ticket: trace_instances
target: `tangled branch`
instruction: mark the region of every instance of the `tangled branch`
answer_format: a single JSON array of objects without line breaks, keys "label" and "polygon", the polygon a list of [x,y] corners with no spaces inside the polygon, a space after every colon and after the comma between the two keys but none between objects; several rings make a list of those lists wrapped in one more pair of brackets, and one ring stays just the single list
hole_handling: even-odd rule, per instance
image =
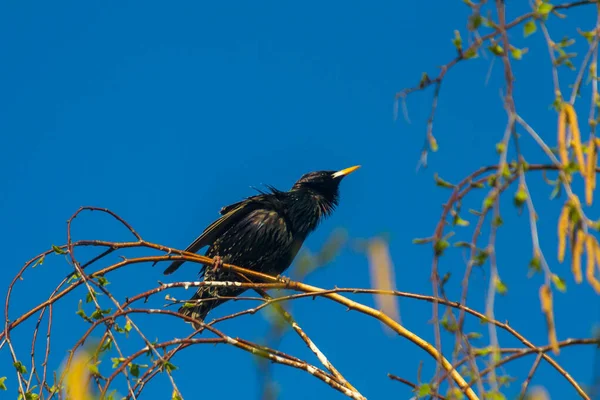
[{"label": "tangled branch", "polygon": [[[92,207],[81,207],[68,222],[68,244],[56,246],[27,262],[10,285],[5,305],[6,318],[5,329],[0,335],[0,350],[7,348],[12,355],[21,394],[26,397],[37,387],[37,398],[62,398],[66,376],[75,355],[82,350],[96,331],[103,331],[102,337],[89,353],[88,366],[89,378],[103,398],[110,398],[110,392],[118,377],[123,377],[127,386],[127,398],[138,398],[149,381],[162,372],[168,376],[176,396],[183,397],[176,385],[173,373],[175,367],[170,361],[174,355],[192,346],[203,344],[220,344],[229,345],[276,363],[301,370],[324,382],[334,389],[354,399],[364,399],[363,395],[343,377],[294,319],[280,304],[304,297],[322,297],[384,323],[398,334],[423,349],[436,360],[442,359],[441,367],[469,400],[478,398],[471,388],[476,380],[469,382],[456,370],[463,362],[453,365],[430,344],[383,313],[343,295],[344,293],[402,297],[444,305],[464,312],[477,318],[485,318],[485,315],[462,304],[435,297],[389,290],[346,288],[325,289],[278,277],[274,277],[228,264],[220,266],[242,276],[245,281],[213,281],[161,283],[156,287],[128,297],[120,302],[107,288],[109,275],[116,270],[140,263],[152,263],[165,261],[182,260],[213,266],[213,259],[145,241],[132,227],[111,211]],[[172,311],[144,306],[151,298],[177,288],[228,285],[249,288],[258,292],[260,297],[238,298],[238,301],[259,301],[260,305],[201,324],[200,328],[184,338],[173,338],[153,344],[135,322],[143,315],[147,318],[159,315],[190,322],[200,322]],[[254,313],[266,307],[275,307],[317,357],[323,367],[317,367],[298,357],[237,337],[232,337],[216,327],[223,321]],[[96,308],[89,317],[79,305],[78,314],[81,322],[90,326],[72,346],[63,373],[58,376],[47,372],[53,314],[52,310],[59,301],[66,301],[67,293],[84,289],[89,300]],[[13,319],[9,317],[12,292],[25,272],[39,264],[52,253],[67,255],[75,272],[60,282],[48,299]],[[71,241],[71,222],[84,210],[103,212],[118,220],[138,239],[133,242],[113,242],[90,240]],[[13,343],[13,333],[24,323],[38,315],[38,321],[32,333],[32,358],[30,375],[26,376],[27,370]],[[522,349],[503,349],[502,352],[511,353],[510,358],[500,360],[498,365],[535,352],[564,374],[564,370],[546,354],[548,347],[537,347],[508,325],[492,319],[490,323],[505,330],[520,340],[527,347]],[[108,253],[129,248],[154,249],[167,253],[162,255],[127,258],[91,272],[90,268],[104,258]],[[127,354],[120,348],[121,334],[135,333],[142,339],[144,346],[138,350]],[[34,358],[36,343],[42,332],[41,318],[45,314],[49,315],[44,357],[41,363]],[[75,256],[75,249],[84,247],[104,249],[100,255],[82,265]],[[118,357],[113,358],[113,369],[108,373],[98,367],[100,360],[112,351],[116,351]],[[559,343],[560,347],[598,343],[595,339],[580,339]],[[115,311],[101,308],[98,298],[100,292],[115,305]],[[150,356],[154,362],[140,375],[140,358]],[[277,297],[267,295],[266,290],[284,289],[295,293]],[[215,337],[197,338],[204,331]],[[480,380],[490,371],[482,371]],[[166,298],[178,303],[168,293]],[[41,377],[37,372],[40,367],[43,371]],[[119,325],[119,320],[124,321],[124,325]],[[19,340],[25,337],[20,332]]]}]

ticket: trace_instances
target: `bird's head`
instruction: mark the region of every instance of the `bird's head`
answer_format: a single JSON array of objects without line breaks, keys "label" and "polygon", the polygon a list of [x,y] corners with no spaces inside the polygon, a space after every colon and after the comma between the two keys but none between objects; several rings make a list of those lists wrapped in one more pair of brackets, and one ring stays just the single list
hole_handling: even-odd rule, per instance
[{"label": "bird's head", "polygon": [[291,191],[308,195],[317,203],[321,215],[328,215],[334,210],[338,203],[339,195],[339,184],[344,177],[357,170],[360,166],[359,165],[336,171],[321,171],[311,172],[304,175],[294,184]]}]

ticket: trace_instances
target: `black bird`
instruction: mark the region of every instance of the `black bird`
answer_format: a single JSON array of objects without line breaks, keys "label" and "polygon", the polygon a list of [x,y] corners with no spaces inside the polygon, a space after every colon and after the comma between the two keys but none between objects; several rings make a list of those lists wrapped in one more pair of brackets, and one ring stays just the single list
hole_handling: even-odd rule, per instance
[{"label": "black bird", "polygon": [[[354,166],[338,171],[318,171],[305,174],[295,183],[290,191],[284,192],[268,186],[270,192],[264,192],[228,206],[223,207],[220,211],[221,217],[206,228],[200,236],[186,248],[187,252],[196,252],[206,246],[210,246],[204,255],[212,258],[219,257],[220,261],[275,276],[282,274],[291,264],[307,236],[316,229],[321,220],[330,215],[338,204],[339,196],[339,186],[341,179],[361,166]],[[190,301],[179,309],[179,313],[203,321],[210,311],[230,298],[241,295],[246,289],[233,287],[204,286],[199,288]],[[222,269],[203,266],[199,276],[212,281],[240,281],[239,277],[233,272]],[[171,274],[182,265],[185,261],[175,261],[164,271],[165,275]]]}]

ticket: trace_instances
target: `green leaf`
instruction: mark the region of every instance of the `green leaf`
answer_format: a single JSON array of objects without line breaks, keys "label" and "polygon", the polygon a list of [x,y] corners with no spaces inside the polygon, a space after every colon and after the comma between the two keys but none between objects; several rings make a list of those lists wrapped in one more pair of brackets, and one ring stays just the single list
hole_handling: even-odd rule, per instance
[{"label": "green leaf", "polygon": [[498,227],[502,226],[503,225],[503,221],[502,217],[498,215],[498,216],[495,217],[492,223],[493,223],[493,226]]},{"label": "green leaf", "polygon": [[1,377],[0,378],[0,390],[6,391],[7,389],[6,385],[5,384],[5,380],[8,378],[5,376]]},{"label": "green leaf", "polygon": [[450,322],[446,314],[444,316],[440,322],[441,326],[448,331],[448,332],[453,333],[457,332],[458,328],[458,326],[455,321]]},{"label": "green leaf", "polygon": [[425,244],[429,243],[433,241],[433,237],[429,237],[427,238],[416,238],[412,240],[412,243],[415,244]]},{"label": "green leaf", "polygon": [[110,314],[110,313],[112,309],[110,308],[108,309],[103,310],[101,309],[97,309],[92,313],[91,318],[97,320],[101,319],[102,318],[106,315]]},{"label": "green leaf", "polygon": [[76,281],[81,277],[78,272],[74,272],[70,277],[67,282],[67,283],[71,283]]},{"label": "green leaf", "polygon": [[91,291],[88,291],[87,295],[86,293],[86,303],[89,303],[93,301],[95,297],[93,296],[97,296],[100,294],[91,289]]},{"label": "green leaf", "polygon": [[476,49],[471,47],[472,48],[467,49],[463,54],[463,58],[466,59],[470,59],[475,58],[479,55],[478,54]]},{"label": "green leaf", "polygon": [[112,363],[112,368],[114,369],[118,368],[121,363],[122,363],[127,359],[120,357],[112,357],[111,360],[113,364]]},{"label": "green leaf", "polygon": [[468,242],[464,241],[458,241],[453,244],[454,247],[460,247],[471,248],[472,246],[472,244]]},{"label": "green leaf", "polygon": [[477,266],[481,266],[484,265],[487,260],[489,256],[489,253],[485,250],[478,250],[474,258],[473,259],[473,265]]},{"label": "green leaf", "polygon": [[555,60],[554,65],[559,66],[564,65],[571,69],[575,69],[575,67],[572,62],[571,59],[576,57],[578,53],[567,53],[560,49],[558,49],[559,55]]},{"label": "green leaf", "polygon": [[128,320],[127,321],[124,328],[126,332],[130,332],[132,328],[131,322],[132,321]]},{"label": "green leaf", "polygon": [[100,351],[101,353],[109,350],[112,349],[112,340],[111,338],[107,338],[105,342],[102,345],[100,349]]},{"label": "green leaf", "polygon": [[422,75],[419,85],[420,88],[424,88],[425,86],[431,82],[431,81],[427,73],[423,72]]},{"label": "green leaf", "polygon": [[455,188],[455,185],[452,184],[446,181],[439,177],[437,173],[434,174],[434,179],[436,183],[436,185],[441,187],[448,188]]},{"label": "green leaf", "polygon": [[470,30],[475,30],[479,28],[481,26],[482,22],[482,18],[480,14],[474,14],[469,16],[469,19],[468,26]]},{"label": "green leaf", "polygon": [[182,308],[186,309],[190,309],[196,307],[198,303],[186,302],[182,305]]},{"label": "green leaf", "polygon": [[485,356],[491,353],[491,347],[485,347],[487,348],[476,349],[475,351],[475,355],[481,356]]},{"label": "green leaf", "polygon": [[68,253],[61,248],[55,245],[52,245],[52,250],[57,254],[66,254]]},{"label": "green leaf", "polygon": [[36,268],[38,265],[42,265],[45,259],[45,256],[43,256],[39,258],[32,266],[32,268]]},{"label": "green leaf", "polygon": [[457,50],[457,51],[461,52],[462,50],[462,39],[459,31],[455,29],[454,34],[454,38],[452,39],[452,43],[453,43]]},{"label": "green leaf", "polygon": [[570,163],[565,166],[564,172],[569,175],[573,174],[579,171],[579,166],[575,161],[571,160],[568,162]]},{"label": "green leaf", "polygon": [[487,210],[493,207],[495,200],[495,195],[493,194],[491,194],[484,199],[483,208],[485,210]]},{"label": "green leaf", "polygon": [[498,278],[496,278],[495,284],[496,290],[500,295],[504,295],[507,293],[508,289],[504,282],[502,281]]},{"label": "green leaf", "polygon": [[540,3],[536,11],[539,14],[542,16],[546,17],[552,10],[553,9],[553,5],[549,3],[541,2]]},{"label": "green leaf", "polygon": [[91,364],[91,363],[87,365],[89,371],[91,375],[96,376],[100,376],[100,373],[97,364]]},{"label": "green leaf", "polygon": [[498,154],[502,154],[506,149],[506,147],[504,143],[500,142],[496,144],[496,151]]},{"label": "green leaf", "polygon": [[440,256],[443,254],[444,250],[448,248],[449,246],[449,242],[446,240],[442,239],[435,242],[434,247],[434,252],[436,256]]},{"label": "green leaf", "polygon": [[515,60],[519,60],[523,58],[523,50],[519,49],[518,49],[515,47],[514,47],[510,49],[510,54]]},{"label": "green leaf", "polygon": [[153,360],[155,355],[152,349],[157,343],[158,345],[158,339],[157,339],[150,344],[153,346],[148,346],[148,349],[145,354]]},{"label": "green leaf", "polygon": [[496,29],[496,24],[491,19],[487,18],[482,18],[482,22],[483,26],[488,27],[486,28],[491,28]]},{"label": "green leaf", "polygon": [[512,173],[509,166],[506,164],[504,164],[502,170],[502,176],[505,178],[509,178],[512,174]]},{"label": "green leaf", "polygon": [[566,283],[564,279],[555,274],[552,274],[552,281],[557,290],[558,290],[564,293],[565,292],[567,291]]},{"label": "green leaf", "polygon": [[432,393],[432,389],[430,385],[428,384],[421,384],[417,389],[417,397],[420,398],[428,396]]},{"label": "green leaf", "polygon": [[460,389],[456,387],[454,387],[449,389],[446,395],[446,399],[449,400],[464,400],[464,395]]},{"label": "green leaf", "polygon": [[438,144],[434,136],[430,134],[428,139],[429,149],[433,152],[437,152],[439,148]]},{"label": "green leaf", "polygon": [[453,221],[453,225],[465,227],[470,225],[469,221],[463,219],[457,214],[456,214]]},{"label": "green leaf", "polygon": [[478,339],[482,337],[483,335],[481,333],[477,332],[472,332],[465,335],[470,339]]},{"label": "green leaf", "polygon": [[514,197],[514,202],[515,206],[519,208],[523,206],[523,205],[527,200],[528,198],[527,193],[524,188],[520,186]]},{"label": "green leaf", "polygon": [[496,347],[492,353],[492,355],[493,363],[496,364],[501,361],[501,355],[500,350],[499,352],[497,348]]},{"label": "green leaf", "polygon": [[532,271],[537,272],[541,272],[542,268],[541,267],[541,260],[539,256],[536,256],[530,260],[529,267]]},{"label": "green leaf", "polygon": [[30,391],[30,392],[25,393],[25,399],[28,400],[37,400],[39,399],[39,395]]},{"label": "green leaf", "polygon": [[105,286],[109,285],[111,283],[103,276],[99,276],[97,279],[100,286],[104,287]]},{"label": "green leaf", "polygon": [[491,391],[485,393],[484,398],[486,400],[506,400],[505,396],[501,393],[496,391],[493,392]]},{"label": "green leaf", "polygon": [[516,380],[516,379],[517,378],[506,375],[501,376],[497,377],[499,385],[502,386],[506,386],[508,387],[510,383]]},{"label": "green leaf", "polygon": [[131,374],[135,377],[139,377],[140,369],[139,370],[139,365],[134,363],[131,363],[129,366]]},{"label": "green leaf", "polygon": [[550,196],[551,201],[552,199],[560,197],[561,192],[562,190],[562,186],[560,182],[560,180],[554,187],[554,188]]},{"label": "green leaf", "polygon": [[494,55],[501,56],[504,54],[504,49],[499,44],[495,43],[487,48],[489,49]]},{"label": "green leaf", "polygon": [[527,49],[521,49],[514,47],[513,46],[510,50],[512,58],[516,60],[521,60],[523,55],[527,53]]},{"label": "green leaf", "polygon": [[177,368],[175,365],[170,362],[165,360],[166,361],[163,361],[161,366],[161,370],[165,370],[170,372],[176,370]]},{"label": "green leaf", "polygon": [[451,273],[450,272],[446,272],[442,278],[440,284],[442,286],[443,286],[448,282],[451,277]]},{"label": "green leaf", "polygon": [[17,361],[13,363],[13,365],[19,373],[24,374],[28,373],[26,367],[19,361]]},{"label": "green leaf", "polygon": [[589,42],[587,43],[591,43],[593,42],[596,35],[595,30],[589,31],[582,31],[578,29],[579,33]]},{"label": "green leaf", "polygon": [[524,37],[527,37],[531,35],[537,31],[537,26],[534,20],[532,19],[528,21],[524,24],[523,32],[524,30]]}]

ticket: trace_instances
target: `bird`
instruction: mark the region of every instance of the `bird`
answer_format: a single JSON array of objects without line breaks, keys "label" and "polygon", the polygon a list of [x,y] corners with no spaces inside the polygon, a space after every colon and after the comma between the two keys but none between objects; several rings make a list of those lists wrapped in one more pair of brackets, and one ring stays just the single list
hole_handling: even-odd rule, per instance
[{"label": "bird", "polygon": [[[343,178],[361,167],[358,165],[336,171],[325,170],[306,173],[297,180],[289,191],[281,191],[267,184],[267,191],[258,190],[259,194],[248,197],[243,200],[221,208],[219,218],[211,224],[187,247],[185,251],[195,253],[208,245],[205,256],[213,258],[217,264],[226,263],[274,276],[280,276],[291,264],[309,234],[315,230],[321,221],[332,214],[339,202],[339,185]],[[200,323],[191,323],[198,330],[210,311],[219,305],[243,293],[247,288],[228,286],[200,286],[191,299],[178,309],[178,313],[192,318]],[[203,265],[198,276],[206,281],[242,281],[236,273],[226,269]],[[164,274],[169,275],[176,271],[185,261],[179,260],[173,262],[165,269]]]}]

